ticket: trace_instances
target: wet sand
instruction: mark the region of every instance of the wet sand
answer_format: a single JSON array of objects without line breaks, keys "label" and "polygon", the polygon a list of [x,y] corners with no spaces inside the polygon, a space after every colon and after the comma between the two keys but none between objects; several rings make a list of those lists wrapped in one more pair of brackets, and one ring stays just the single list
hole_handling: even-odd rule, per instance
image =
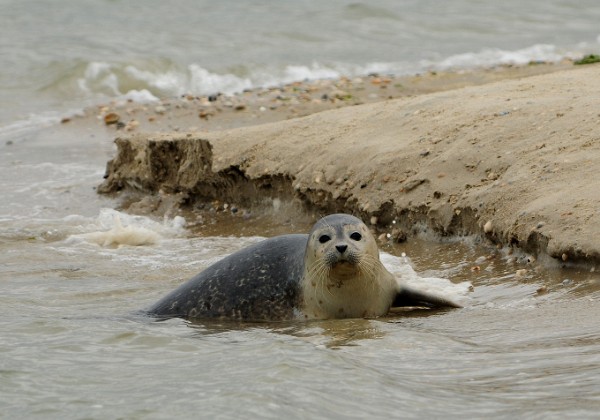
[{"label": "wet sand", "polygon": [[444,236],[476,234],[495,244],[514,246],[558,265],[583,263],[593,268],[600,260],[600,188],[595,165],[600,153],[600,114],[596,105],[600,92],[600,65],[577,66],[566,63],[461,73],[431,74],[400,78],[372,75],[357,79],[299,83],[279,88],[251,91],[232,97],[185,97],[142,106],[134,103],[112,104],[89,111],[87,116],[66,120],[64,126],[95,123],[100,129],[119,137],[117,158],[110,165],[101,193],[129,191],[122,206],[136,212],[170,213],[181,208],[219,212],[231,218],[243,217],[248,208],[265,198],[297,203],[316,213],[339,211],[354,213],[371,223],[383,240],[400,241],[425,231]]}]

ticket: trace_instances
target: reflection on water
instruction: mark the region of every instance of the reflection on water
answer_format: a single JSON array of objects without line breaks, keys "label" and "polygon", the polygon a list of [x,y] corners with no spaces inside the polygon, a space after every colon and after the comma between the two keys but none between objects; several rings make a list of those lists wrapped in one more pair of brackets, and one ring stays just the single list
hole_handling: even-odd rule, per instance
[{"label": "reflection on water", "polygon": [[363,319],[349,319],[345,320],[332,320],[301,322],[303,321],[267,323],[247,323],[234,321],[212,320],[196,320],[186,321],[191,328],[198,332],[198,336],[224,334],[235,332],[242,332],[253,329],[261,329],[272,333],[289,335],[317,345],[333,348],[352,345],[360,341],[381,338],[385,335],[372,321]]}]

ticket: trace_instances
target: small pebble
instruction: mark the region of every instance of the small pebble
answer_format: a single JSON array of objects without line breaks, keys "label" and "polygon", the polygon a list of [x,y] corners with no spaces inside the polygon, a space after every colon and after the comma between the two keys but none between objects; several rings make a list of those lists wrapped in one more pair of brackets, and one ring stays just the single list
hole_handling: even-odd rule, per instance
[{"label": "small pebble", "polygon": [[524,277],[527,273],[528,270],[526,269],[520,269],[515,272],[515,276],[518,278]]},{"label": "small pebble", "polygon": [[372,216],[370,220],[371,225],[376,225],[378,221],[378,218],[376,216]]},{"label": "small pebble", "polygon": [[118,123],[120,119],[120,117],[118,114],[114,113],[109,113],[104,116],[104,121],[106,125],[109,125]]},{"label": "small pebble", "polygon": [[394,241],[398,243],[402,243],[407,241],[407,233],[400,229],[393,229],[392,232],[392,236]]},{"label": "small pebble", "polygon": [[140,124],[137,120],[130,120],[125,126],[125,130],[128,131],[132,131],[136,129]]},{"label": "small pebble", "polygon": [[489,222],[486,222],[483,228],[483,229],[485,233],[488,233],[492,232],[493,228],[492,222],[491,221],[487,221]]}]

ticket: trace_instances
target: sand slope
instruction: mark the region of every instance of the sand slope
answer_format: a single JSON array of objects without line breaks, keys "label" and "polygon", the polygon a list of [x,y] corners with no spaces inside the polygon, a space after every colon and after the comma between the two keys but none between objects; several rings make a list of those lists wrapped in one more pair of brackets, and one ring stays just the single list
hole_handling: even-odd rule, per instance
[{"label": "sand slope", "polygon": [[600,66],[593,65],[543,75],[327,111],[292,120],[210,133],[136,134],[118,139],[119,154],[109,166],[108,178],[100,190],[106,192],[132,185],[147,191],[179,192],[187,195],[190,201],[215,197],[250,199],[256,194],[300,199],[323,210],[352,212],[384,229],[394,220],[396,228],[410,234],[416,225],[425,226],[443,235],[478,233],[502,244],[514,244],[533,254],[542,252],[560,260],[600,262],[600,138]]}]

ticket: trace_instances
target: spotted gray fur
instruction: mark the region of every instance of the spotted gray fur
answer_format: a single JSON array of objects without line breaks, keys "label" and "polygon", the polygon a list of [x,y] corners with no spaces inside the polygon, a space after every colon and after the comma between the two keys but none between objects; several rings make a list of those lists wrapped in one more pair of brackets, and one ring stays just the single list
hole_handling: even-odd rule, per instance
[{"label": "spotted gray fur", "polygon": [[291,234],[268,239],[241,250],[212,265],[166,296],[149,309],[149,313],[163,317],[212,318],[225,318],[237,320],[250,320],[259,321],[292,319],[299,300],[299,286],[304,270],[304,256],[308,235],[300,234]]}]

